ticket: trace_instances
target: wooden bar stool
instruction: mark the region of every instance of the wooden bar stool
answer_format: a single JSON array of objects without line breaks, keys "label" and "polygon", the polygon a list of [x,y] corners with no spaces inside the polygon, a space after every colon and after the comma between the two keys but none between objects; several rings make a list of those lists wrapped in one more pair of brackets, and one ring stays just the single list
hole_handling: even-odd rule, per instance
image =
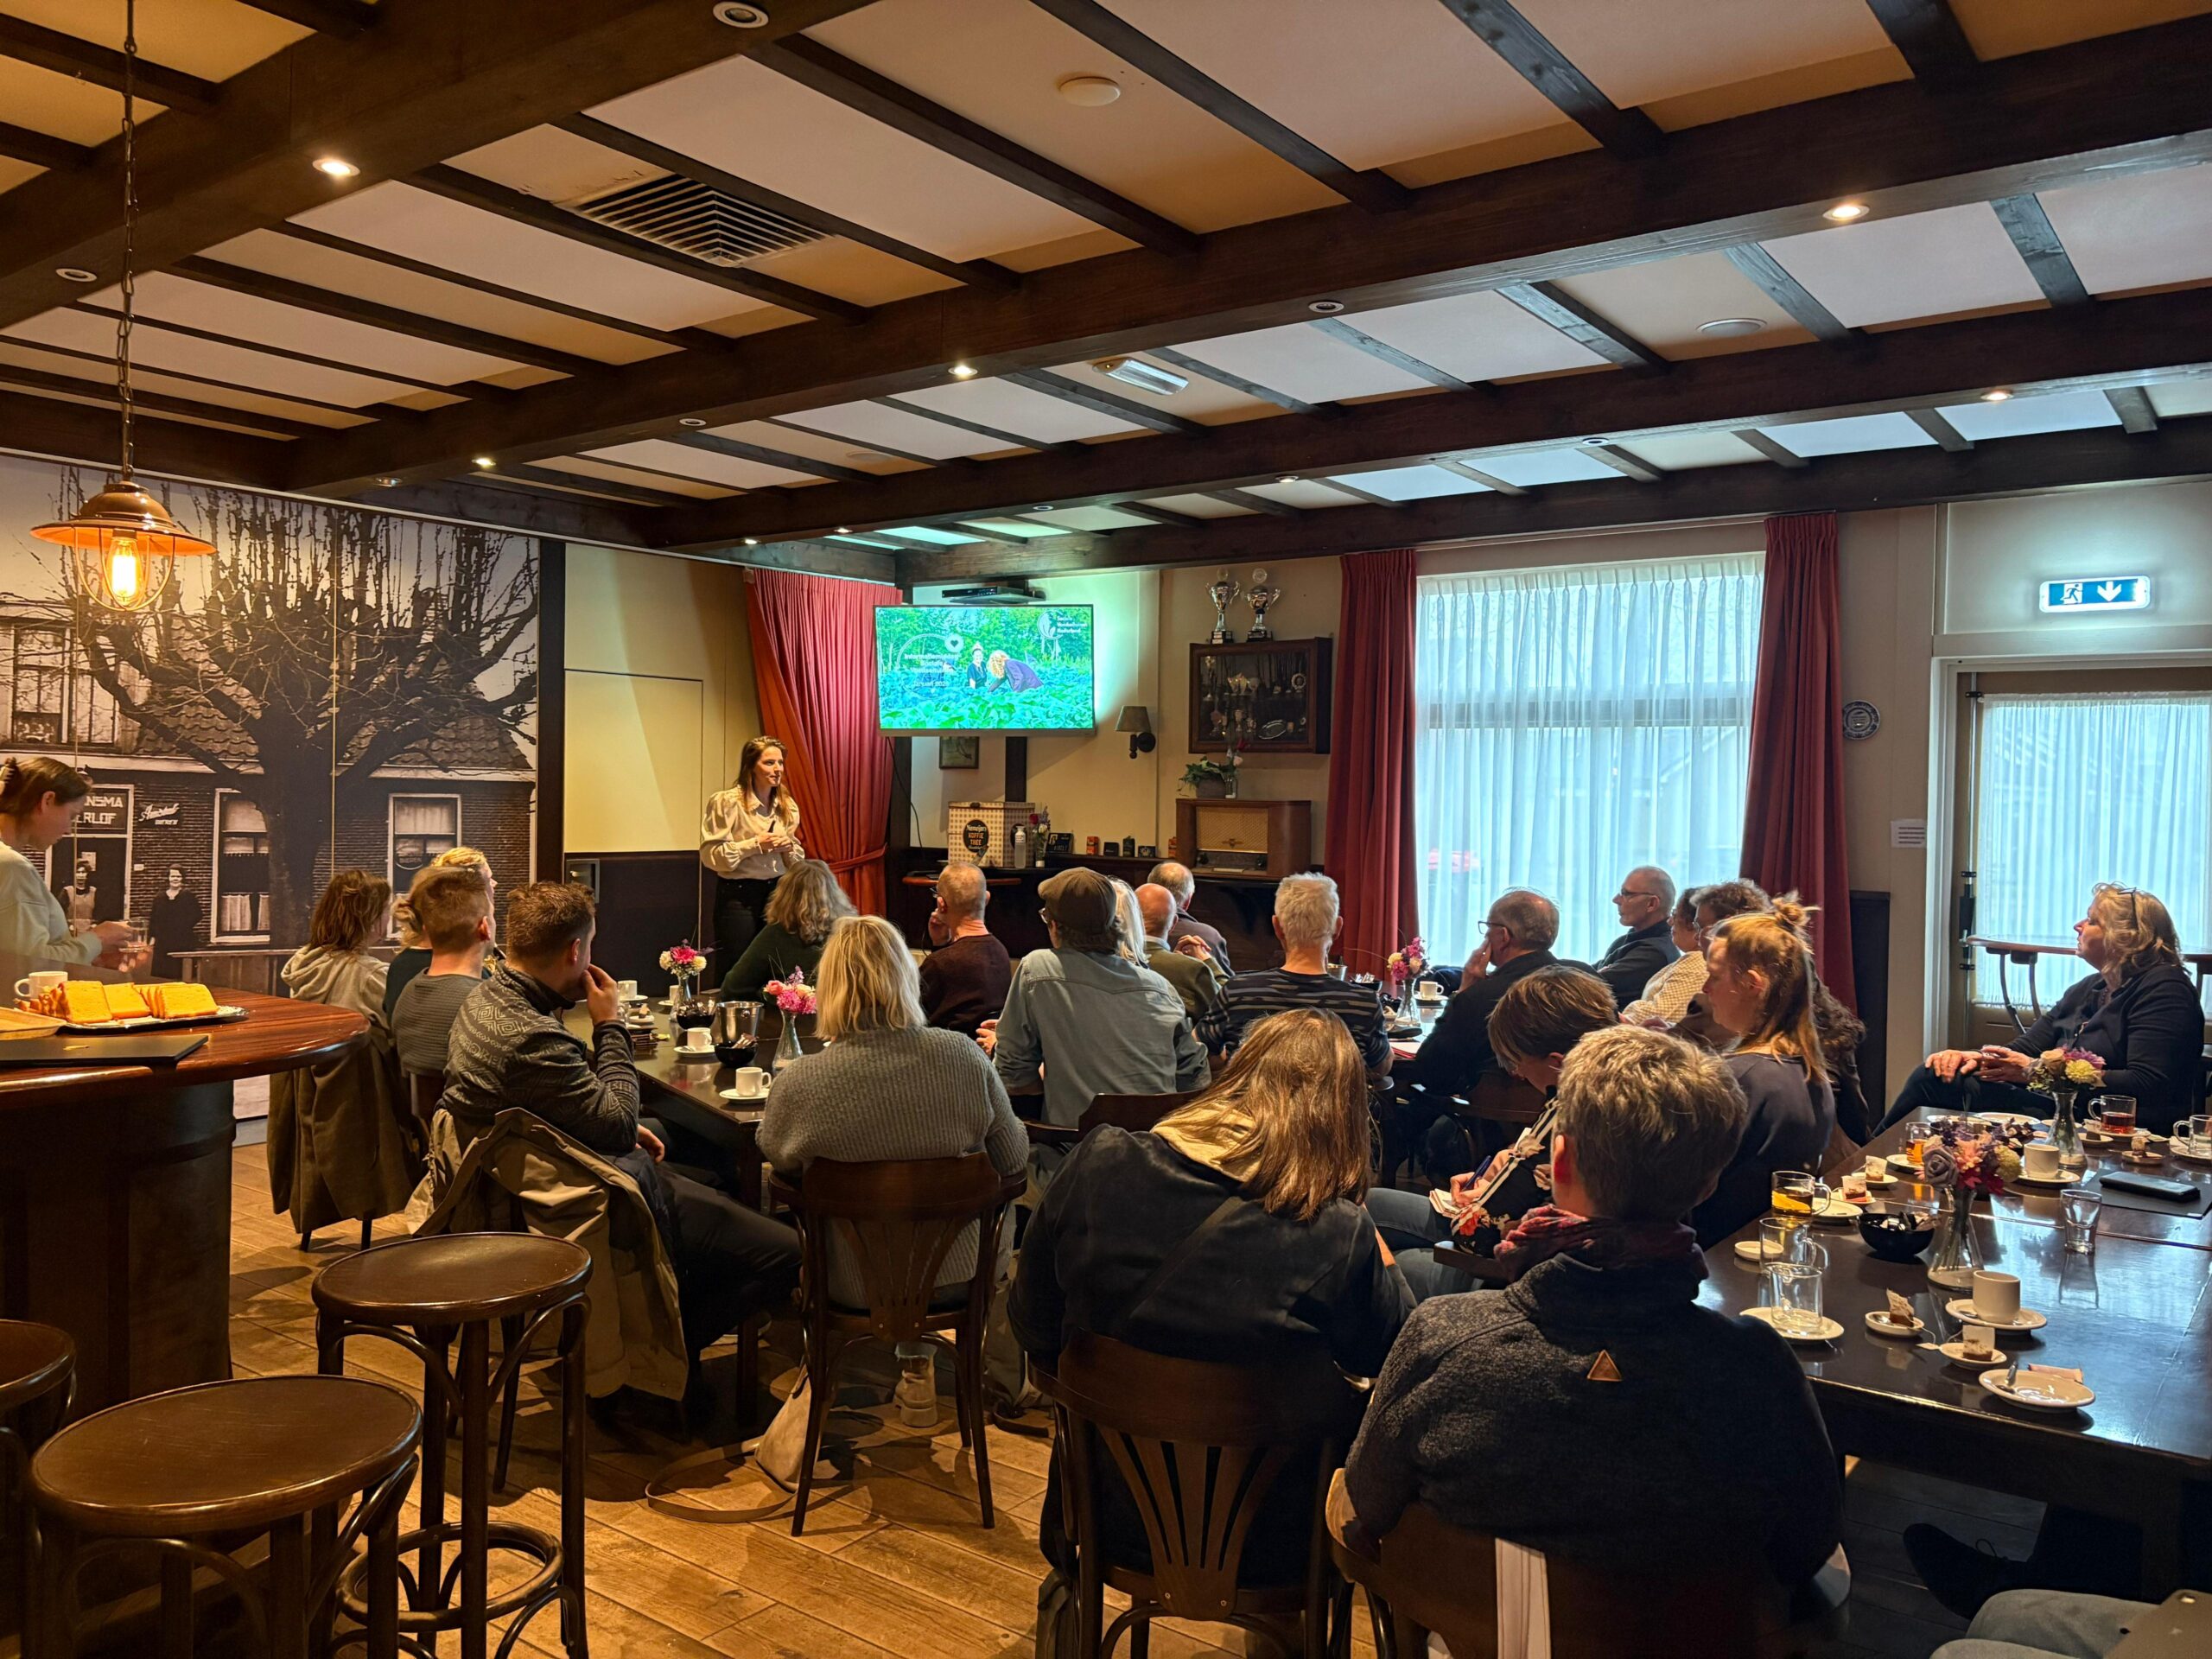
[{"label": "wooden bar stool", "polygon": [[[298,1375],[219,1382],[143,1397],[99,1412],[56,1433],[30,1461],[30,1484],[42,1527],[38,1653],[58,1656],[76,1651],[76,1579],[83,1567],[110,1555],[152,1554],[161,1561],[160,1650],[166,1659],[190,1659],[195,1567],[207,1567],[240,1594],[262,1651],[274,1659],[302,1659],[332,1650],[310,1633],[327,1630],[336,1583],[365,1537],[364,1630],[348,1634],[340,1646],[364,1645],[372,1659],[393,1659],[397,1653],[398,1515],[413,1473],[423,1417],[412,1400],[395,1388],[359,1379]],[[266,1535],[270,1544],[264,1583],[213,1541]],[[338,1506],[356,1493],[362,1495],[344,1528],[337,1526]],[[307,1545],[311,1517],[318,1542]]]},{"label": "wooden bar stool", "polygon": [[0,1609],[0,1633],[23,1630],[30,1602],[32,1539],[27,1481],[29,1459],[67,1416],[74,1395],[74,1344],[67,1333],[56,1327],[27,1321],[0,1320],[0,1528],[7,1560],[6,1605]]},{"label": "wooden bar stool", "polygon": [[[428,1652],[441,1631],[459,1630],[463,1659],[485,1659],[491,1620],[517,1614],[500,1651],[511,1651],[520,1630],[550,1602],[561,1605],[563,1646],[571,1659],[586,1659],[584,1560],[586,1419],[585,1292],[592,1265],[588,1251],[567,1241],[521,1232],[442,1234],[382,1244],[332,1263],[314,1281],[320,1366],[326,1375],[340,1372],[348,1337],[378,1337],[396,1343],[423,1361],[425,1411],[418,1526],[399,1539],[399,1548],[416,1557],[399,1629]],[[553,1354],[561,1370],[561,1536],[490,1515],[492,1403],[505,1392],[499,1476],[503,1484],[519,1369],[537,1338],[550,1326],[558,1327]],[[445,1485],[449,1413],[457,1415],[462,1447],[459,1518],[447,1519]],[[494,1596],[489,1591],[491,1551],[514,1551],[537,1569]],[[341,1604],[351,1610],[358,1596],[358,1573],[341,1586]],[[502,1326],[505,1350],[495,1363],[490,1344],[493,1325]],[[449,1544],[458,1552],[448,1567],[443,1554]],[[458,1363],[448,1361],[457,1335]]]}]

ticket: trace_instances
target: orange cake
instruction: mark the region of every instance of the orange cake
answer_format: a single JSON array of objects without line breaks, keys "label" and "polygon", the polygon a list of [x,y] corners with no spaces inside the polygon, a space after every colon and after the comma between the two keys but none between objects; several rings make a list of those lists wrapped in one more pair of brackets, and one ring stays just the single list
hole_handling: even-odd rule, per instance
[{"label": "orange cake", "polygon": [[195,982],[174,982],[145,987],[146,997],[154,1012],[163,1018],[177,1018],[212,1014],[217,1011],[217,1006],[207,987]]},{"label": "orange cake", "polygon": [[151,1012],[139,986],[128,982],[106,984],[104,988],[111,1018],[118,1020],[147,1018]]},{"label": "orange cake", "polygon": [[63,987],[63,1016],[69,1023],[81,1025],[104,1023],[111,1019],[106,993],[106,987],[97,982],[69,981]]}]

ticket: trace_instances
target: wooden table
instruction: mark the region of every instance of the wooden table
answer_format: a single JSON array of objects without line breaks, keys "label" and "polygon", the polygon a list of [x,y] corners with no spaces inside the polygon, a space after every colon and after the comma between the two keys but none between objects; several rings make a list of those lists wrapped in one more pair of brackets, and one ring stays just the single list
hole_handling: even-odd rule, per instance
[{"label": "wooden table", "polygon": [[[1929,1284],[1923,1261],[1891,1264],[1872,1255],[1853,1227],[1816,1230],[1829,1258],[1823,1300],[1844,1332],[1829,1344],[1795,1345],[1838,1450],[2130,1522],[2143,1528],[2145,1589],[2155,1598],[2182,1586],[2188,1553],[2212,1548],[2212,1249],[2187,1238],[2154,1236],[2182,1226],[2171,1218],[2105,1208],[2094,1255],[2068,1255],[2044,1197],[2008,1197],[1979,1206],[1974,1223],[1985,1267],[2019,1275],[2024,1305],[2048,1314],[2050,1324],[2028,1336],[1999,1335],[1999,1346],[2031,1362],[2082,1367],[2097,1401],[2078,1414],[2033,1414],[1998,1402],[1932,1345],[1955,1338],[1959,1325],[1943,1305],[1961,1294]],[[1707,1306],[1734,1313],[1758,1305],[1760,1275],[1733,1254],[1734,1238],[1707,1254],[1710,1274],[1700,1298]],[[1863,1320],[1892,1290],[1908,1297],[1929,1328],[1916,1341],[1875,1337]],[[1907,1125],[1872,1142],[1869,1153],[1897,1150]],[[1737,1238],[1757,1238],[1756,1223]]]},{"label": "wooden table", "polygon": [[[367,1025],[359,1014],[321,1005],[230,990],[222,1000],[249,1010],[245,1022],[202,1027],[207,1043],[174,1068],[88,1065],[0,1070],[0,1316],[47,1322],[67,1331],[77,1345],[79,1413],[162,1389],[227,1377],[234,1081],[307,1066],[342,1054],[364,1041]],[[0,986],[34,969],[66,965],[0,955]],[[71,976],[113,982],[125,976],[73,966]]]}]

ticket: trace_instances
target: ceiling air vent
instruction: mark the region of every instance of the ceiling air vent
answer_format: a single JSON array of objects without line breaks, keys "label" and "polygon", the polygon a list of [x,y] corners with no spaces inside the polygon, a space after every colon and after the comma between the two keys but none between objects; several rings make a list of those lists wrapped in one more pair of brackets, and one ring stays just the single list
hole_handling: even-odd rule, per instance
[{"label": "ceiling air vent", "polygon": [[696,181],[673,175],[623,188],[591,200],[569,205],[569,211],[626,234],[717,266],[734,267],[779,251],[824,239],[822,232],[776,213],[749,204]]}]

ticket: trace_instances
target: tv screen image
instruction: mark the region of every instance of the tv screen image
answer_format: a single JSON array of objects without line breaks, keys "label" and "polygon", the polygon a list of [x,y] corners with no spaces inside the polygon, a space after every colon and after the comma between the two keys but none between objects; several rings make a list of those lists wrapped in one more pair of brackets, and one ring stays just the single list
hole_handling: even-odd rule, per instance
[{"label": "tv screen image", "polygon": [[889,734],[928,734],[969,732],[1040,733],[1094,730],[1093,613],[1088,604],[1013,607],[884,607],[876,612],[877,690],[880,728]]}]

